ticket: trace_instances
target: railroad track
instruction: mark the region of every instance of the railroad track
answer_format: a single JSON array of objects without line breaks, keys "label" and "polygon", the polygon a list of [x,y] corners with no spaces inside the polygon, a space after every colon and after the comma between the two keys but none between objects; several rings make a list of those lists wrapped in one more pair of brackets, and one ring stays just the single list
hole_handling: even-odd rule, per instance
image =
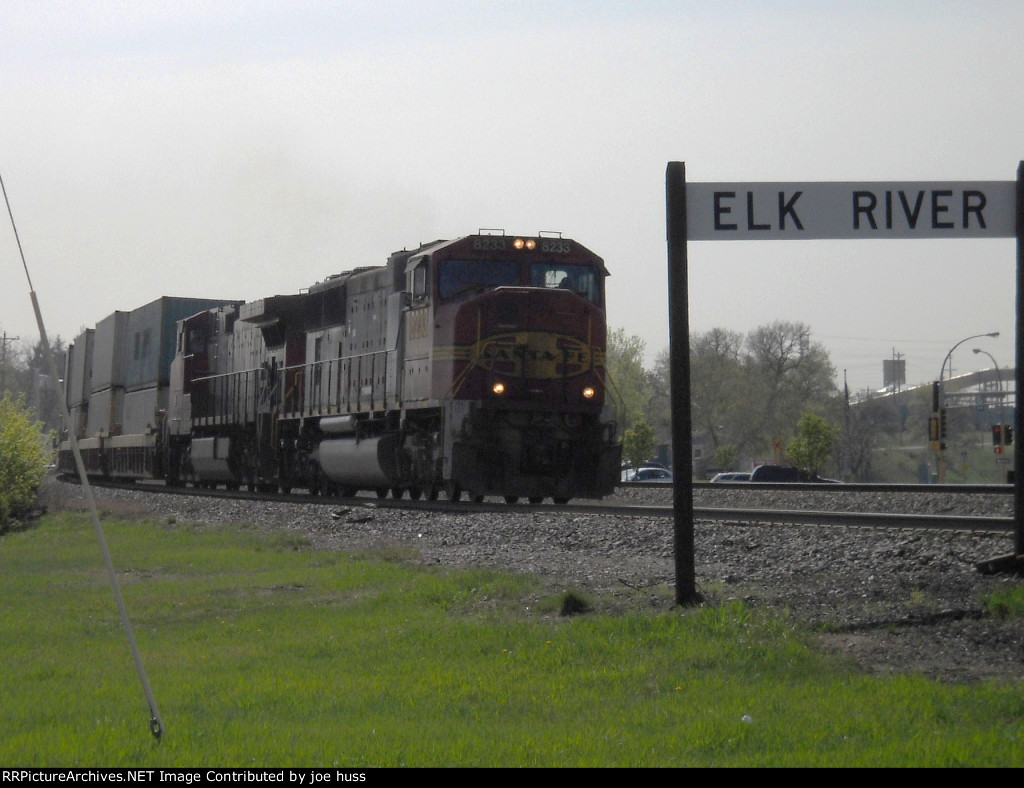
[{"label": "railroad track", "polygon": [[[400,509],[446,513],[542,513],[673,519],[675,514],[674,506],[624,504],[615,502],[571,503],[562,505],[495,502],[456,502],[381,498],[370,495],[347,498],[314,496],[293,492],[288,495],[196,488],[169,488],[160,483],[121,484],[114,482],[91,481],[92,486],[143,492],[223,499],[243,499],[295,504]],[[754,525],[789,525],[897,529],[918,529],[1004,533],[1012,533],[1015,529],[1014,519],[1009,517],[807,510],[800,509],[711,507],[694,506],[694,520]],[[898,492],[938,492],[935,485],[858,485],[864,489]],[[980,488],[960,486],[944,487],[941,491],[996,493],[1012,492],[1012,486],[1004,485]],[[808,488],[823,493],[828,485],[787,485],[787,488]],[[855,490],[855,485],[844,485],[834,490],[849,492]],[[779,484],[765,487],[780,489]],[[634,485],[650,488],[654,485]]]}]

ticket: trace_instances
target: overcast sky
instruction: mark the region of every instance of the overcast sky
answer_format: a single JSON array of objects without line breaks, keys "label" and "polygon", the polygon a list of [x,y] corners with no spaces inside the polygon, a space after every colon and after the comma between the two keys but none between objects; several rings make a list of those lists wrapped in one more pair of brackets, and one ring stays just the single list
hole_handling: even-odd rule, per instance
[{"label": "overcast sky", "polygon": [[[665,195],[667,162],[685,161],[688,181],[1013,181],[1024,152],[1024,3],[1019,0],[833,2],[411,0],[407,2],[72,0],[4,0],[0,40],[0,168],[49,337],[68,340],[116,310],[131,310],[164,295],[249,299],[297,291],[342,269],[383,263],[393,250],[495,227],[519,234],[558,230],[602,255],[609,270],[609,323],[645,340],[649,362],[669,345]],[[903,358],[910,384],[935,380],[949,350],[965,337],[999,330],[1000,338],[965,341],[951,357],[954,375],[992,366],[986,350],[1004,368],[1014,363],[1015,246],[1013,240],[693,242],[689,245],[691,331],[724,328],[744,332],[777,320],[806,323],[854,391],[881,387],[883,359]],[[16,241],[6,216],[0,231],[0,330],[23,339],[39,337]]]}]

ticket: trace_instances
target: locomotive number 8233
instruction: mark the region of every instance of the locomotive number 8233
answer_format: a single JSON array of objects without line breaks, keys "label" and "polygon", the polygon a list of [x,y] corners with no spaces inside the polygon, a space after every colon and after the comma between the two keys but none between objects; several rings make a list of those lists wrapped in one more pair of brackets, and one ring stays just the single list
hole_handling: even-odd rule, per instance
[{"label": "locomotive number 8233", "polygon": [[[296,294],[271,296],[254,301],[162,298],[131,312],[116,312],[79,336],[69,348],[65,382],[71,425],[88,472],[110,477],[165,479],[167,483],[287,491],[301,486],[315,493],[350,495],[369,489],[381,496],[499,496],[508,501],[603,497],[615,489],[621,461],[618,408],[607,391],[605,285],[608,273],[601,258],[578,243],[555,234],[509,236],[500,231],[485,231],[393,253],[384,265],[361,267],[331,276]],[[69,440],[62,442],[59,461],[62,471],[75,470]]]}]

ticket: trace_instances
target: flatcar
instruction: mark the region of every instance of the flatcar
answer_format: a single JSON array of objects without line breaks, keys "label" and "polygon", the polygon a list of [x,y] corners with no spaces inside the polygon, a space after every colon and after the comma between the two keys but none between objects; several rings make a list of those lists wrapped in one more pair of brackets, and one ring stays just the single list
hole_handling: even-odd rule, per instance
[{"label": "flatcar", "polygon": [[[92,332],[90,353],[78,348],[88,337],[77,338],[68,355],[68,406],[89,472],[110,476],[165,479],[168,485],[194,485],[351,495],[363,490],[396,497],[501,497],[510,502],[599,498],[612,492],[619,478],[621,454],[619,406],[607,389],[605,283],[608,273],[601,258],[577,242],[554,233],[515,237],[500,231],[483,231],[459,239],[435,241],[393,253],[384,265],[360,267],[331,276],[299,292],[251,301],[163,299],[149,321],[111,316]],[[149,397],[143,400],[126,376],[165,340],[174,347],[155,364],[160,373],[147,377]],[[106,371],[97,382],[93,367],[99,360],[104,369],[121,364],[121,395]],[[60,451],[60,468],[73,469],[69,441]],[[174,329],[169,339],[160,331],[174,316]],[[85,383],[86,369],[95,377],[91,388]]]}]

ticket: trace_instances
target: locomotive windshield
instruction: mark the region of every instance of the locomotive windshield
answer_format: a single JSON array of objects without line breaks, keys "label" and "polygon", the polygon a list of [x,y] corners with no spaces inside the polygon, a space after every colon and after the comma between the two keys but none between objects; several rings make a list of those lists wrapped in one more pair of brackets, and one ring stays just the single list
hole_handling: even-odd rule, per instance
[{"label": "locomotive windshield", "polygon": [[[439,294],[442,299],[448,299],[463,293],[479,290],[487,290],[503,286],[522,286],[523,282],[518,261],[500,261],[460,260],[446,260],[441,267],[439,282]],[[540,288],[558,288],[569,289],[597,306],[602,307],[600,270],[588,266],[575,264],[546,262],[531,264],[529,272],[529,286]]]},{"label": "locomotive windshield", "polygon": [[601,295],[597,270],[589,266],[565,264],[538,263],[531,266],[531,286],[536,287],[568,289],[580,295],[597,306],[601,307]]},{"label": "locomotive windshield", "polygon": [[478,289],[489,289],[501,286],[516,286],[520,284],[518,262],[512,261],[447,260],[441,268],[439,283],[439,295],[443,300],[462,293]]}]

